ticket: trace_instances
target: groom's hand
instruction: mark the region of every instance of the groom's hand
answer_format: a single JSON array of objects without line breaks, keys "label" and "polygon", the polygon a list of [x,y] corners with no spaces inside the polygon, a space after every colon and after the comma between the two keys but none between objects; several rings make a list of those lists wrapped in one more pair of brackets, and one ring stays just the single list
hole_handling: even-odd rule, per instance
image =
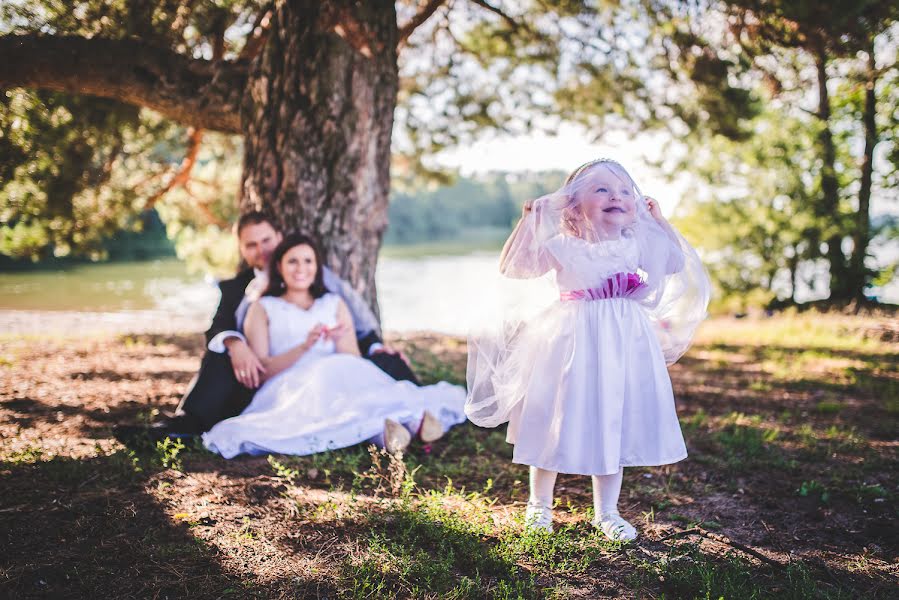
[{"label": "groom's hand", "polygon": [[382,345],[382,346],[375,350],[371,351],[372,356],[373,355],[382,353],[391,355],[398,356],[408,365],[410,364],[408,358],[403,352],[391,347],[386,345]]},{"label": "groom's hand", "polygon": [[253,389],[258,388],[265,373],[265,369],[255,354],[243,340],[233,338],[229,338],[227,345],[229,354],[236,379],[243,385],[248,388]]}]

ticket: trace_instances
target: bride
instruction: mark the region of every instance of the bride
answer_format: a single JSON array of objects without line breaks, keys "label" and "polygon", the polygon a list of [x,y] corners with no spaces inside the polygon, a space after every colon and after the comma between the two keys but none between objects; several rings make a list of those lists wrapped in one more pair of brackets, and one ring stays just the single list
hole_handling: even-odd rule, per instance
[{"label": "bride", "polygon": [[301,234],[286,235],[272,255],[268,290],[249,308],[243,328],[249,344],[265,366],[265,381],[247,408],[239,415],[220,422],[202,436],[205,447],[228,458],[244,453],[254,454],[275,453],[305,455],[349,446],[368,440],[393,452],[404,449],[416,433],[426,442],[439,438],[447,428],[464,421],[465,389],[443,382],[422,388],[408,381],[397,381],[360,356],[350,312],[338,295],[328,292],[323,283],[321,255],[313,240]]}]

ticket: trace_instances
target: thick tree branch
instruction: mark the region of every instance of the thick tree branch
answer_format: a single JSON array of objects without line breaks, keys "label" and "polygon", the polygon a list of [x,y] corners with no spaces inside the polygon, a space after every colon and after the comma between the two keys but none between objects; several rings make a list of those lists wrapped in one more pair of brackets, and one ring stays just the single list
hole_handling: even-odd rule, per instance
[{"label": "thick tree branch", "polygon": [[411,34],[429,18],[435,13],[437,9],[445,3],[445,0],[427,0],[416,15],[407,23],[400,28],[398,45],[403,46]]},{"label": "thick tree branch", "polygon": [[16,87],[32,88],[103,97],[153,109],[174,120],[195,127],[233,133],[240,133],[240,104],[247,76],[246,62],[207,61],[188,58],[172,51],[133,40],[88,39],[74,36],[9,35],[0,37],[0,89]]}]

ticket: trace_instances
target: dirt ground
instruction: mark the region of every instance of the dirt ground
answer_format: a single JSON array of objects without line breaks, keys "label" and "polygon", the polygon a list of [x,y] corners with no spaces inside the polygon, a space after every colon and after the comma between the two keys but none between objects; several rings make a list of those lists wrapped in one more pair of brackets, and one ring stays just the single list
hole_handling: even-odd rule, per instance
[{"label": "dirt ground", "polygon": [[[197,447],[122,445],[111,436],[114,424],[146,422],[175,406],[199,364],[203,338],[197,333],[41,335],[20,331],[0,336],[0,597],[218,598],[223,597],[570,597],[895,598],[899,584],[897,508],[897,415],[899,411],[899,326],[894,318],[793,317],[757,321],[717,320],[706,325],[696,345],[671,371],[690,458],[673,466],[627,470],[620,509],[642,532],[638,542],[622,546],[602,542],[589,528],[590,480],[564,475],[557,485],[557,538],[532,540],[521,534],[521,511],[527,496],[527,471],[512,463],[502,433],[463,424],[431,447],[414,446],[402,462],[358,448],[315,457],[243,457],[228,462]],[[428,333],[390,339],[410,356],[424,379],[463,382],[465,341]]]}]

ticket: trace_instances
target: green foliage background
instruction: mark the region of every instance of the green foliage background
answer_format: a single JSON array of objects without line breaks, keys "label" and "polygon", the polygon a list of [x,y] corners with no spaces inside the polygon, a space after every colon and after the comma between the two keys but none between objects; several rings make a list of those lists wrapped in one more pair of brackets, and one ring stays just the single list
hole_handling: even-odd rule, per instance
[{"label": "green foliage background", "polygon": [[[489,131],[516,135],[575,122],[598,139],[610,131],[656,132],[671,140],[655,168],[674,179],[685,175],[692,185],[678,207],[676,222],[707,259],[721,306],[736,310],[796,301],[796,289],[818,287],[842,302],[892,280],[897,266],[882,249],[896,244],[899,207],[899,85],[897,5],[869,0],[822,3],[763,0],[612,0],[582,1],[494,2],[502,16],[471,2],[449,2],[416,31],[400,54],[401,85],[394,132],[393,189],[386,243],[403,244],[455,238],[496,241],[509,230],[523,200],[548,191],[559,174],[485,174],[471,180],[446,171],[433,158],[442,150],[472,143]],[[162,195],[188,149],[189,130],[150,111],[109,100],[22,89],[0,91],[0,254],[10,260],[83,256],[95,261],[115,257],[127,239],[121,232],[140,232],[159,215],[179,255],[194,269],[230,273],[237,258],[228,224],[236,220],[242,153],[240,137],[206,131],[189,183]],[[241,52],[264,1],[218,0],[194,3],[141,0],[13,0],[0,6],[0,35],[34,32],[141,39],[196,58],[233,60]],[[871,88],[877,103],[870,227],[860,217],[866,95]],[[826,119],[819,112],[815,61],[824,61],[829,99]],[[418,11],[418,2],[396,2],[400,23]],[[834,277],[856,280],[852,289],[835,288]],[[836,182],[835,202],[826,192],[828,177]],[[852,237],[871,243],[856,253]],[[835,156],[828,158],[824,139],[831,138]],[[835,259],[833,243],[844,246]],[[876,74],[867,65],[873,55]]]}]

